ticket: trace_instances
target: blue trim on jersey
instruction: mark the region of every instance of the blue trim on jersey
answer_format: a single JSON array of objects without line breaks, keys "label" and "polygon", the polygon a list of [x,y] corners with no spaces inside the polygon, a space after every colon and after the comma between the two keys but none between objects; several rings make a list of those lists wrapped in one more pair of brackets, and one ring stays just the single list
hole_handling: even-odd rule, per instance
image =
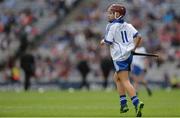
[{"label": "blue trim on jersey", "polygon": [[112,20],[112,21],[109,22],[111,23],[124,23],[124,19],[122,19],[122,16],[121,18]]},{"label": "blue trim on jersey", "polygon": [[113,61],[116,72],[123,71],[130,71],[131,69],[131,62],[132,64],[133,55],[131,55],[128,57],[129,58],[123,61]]},{"label": "blue trim on jersey", "polygon": [[133,37],[133,38],[137,37],[137,36],[139,33],[138,32],[134,34]]},{"label": "blue trim on jersey", "polygon": [[136,75],[137,76],[138,76],[144,73],[144,70],[138,66],[137,65],[133,65],[132,70],[132,74]]},{"label": "blue trim on jersey", "polygon": [[112,45],[112,42],[105,40],[104,41],[105,43],[111,45]]}]

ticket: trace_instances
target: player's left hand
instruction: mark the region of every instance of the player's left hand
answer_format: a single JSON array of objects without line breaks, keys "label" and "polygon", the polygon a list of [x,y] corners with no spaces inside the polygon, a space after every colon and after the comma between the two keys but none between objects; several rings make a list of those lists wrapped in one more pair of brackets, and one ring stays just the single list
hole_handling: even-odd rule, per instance
[{"label": "player's left hand", "polygon": [[105,43],[103,38],[100,42],[100,46],[103,46]]}]

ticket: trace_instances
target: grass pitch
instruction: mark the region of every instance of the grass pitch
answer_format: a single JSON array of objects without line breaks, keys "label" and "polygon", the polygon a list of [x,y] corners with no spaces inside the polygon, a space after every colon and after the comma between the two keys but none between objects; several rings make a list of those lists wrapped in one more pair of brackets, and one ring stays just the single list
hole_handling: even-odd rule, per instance
[{"label": "grass pitch", "polygon": [[[119,114],[119,97],[115,91],[108,92],[104,91],[76,91],[72,92],[64,91],[53,91],[45,91],[44,93],[40,93],[36,91],[22,92],[17,93],[13,91],[0,92],[0,117],[54,117],[58,116],[59,117],[128,117],[135,117],[135,111],[132,105],[130,100],[128,100],[128,105],[131,110],[124,114]],[[173,90],[169,92],[162,90],[153,90],[153,96],[149,97],[145,91],[139,91],[139,98],[144,102],[145,106],[143,110],[143,116],[148,117],[180,117],[180,90]]]}]

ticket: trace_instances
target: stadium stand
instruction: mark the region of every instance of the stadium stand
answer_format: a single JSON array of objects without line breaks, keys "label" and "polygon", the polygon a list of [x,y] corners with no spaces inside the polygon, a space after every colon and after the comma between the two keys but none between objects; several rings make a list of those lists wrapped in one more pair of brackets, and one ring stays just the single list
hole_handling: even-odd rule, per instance
[{"label": "stadium stand", "polygon": [[[44,82],[67,83],[74,82],[78,82],[81,80],[78,72],[76,66],[80,58],[86,57],[90,66],[91,71],[88,77],[89,82],[94,83],[101,82],[102,78],[99,64],[102,57],[109,55],[108,50],[98,48],[99,42],[103,36],[106,23],[107,23],[105,15],[106,6],[111,3],[109,0],[95,1],[97,0],[86,1],[82,1],[75,10],[74,10],[67,16],[65,16],[68,11],[68,8],[71,7],[75,0],[66,0],[69,2],[64,6],[56,6],[55,0],[47,2],[39,0],[26,1],[18,0],[14,3],[4,1],[0,5],[3,6],[16,7],[18,15],[14,13],[18,20],[25,16],[23,16],[23,9],[28,7],[34,19],[33,24],[30,29],[28,26],[25,31],[31,31],[30,35],[35,32],[35,36],[41,33],[44,35],[41,41],[37,43],[34,53],[37,64],[36,75],[37,81]],[[161,84],[165,81],[164,77],[167,73],[170,78],[177,74],[179,78],[180,67],[179,69],[180,61],[179,63],[180,57],[179,53],[180,37],[179,8],[180,0],[174,0],[171,1],[167,0],[163,1],[161,0],[129,0],[125,1],[122,1],[128,9],[125,19],[136,27],[144,38],[144,44],[148,52],[160,54],[160,59],[152,59],[151,64],[146,77],[152,84],[161,83]],[[0,21],[0,31],[4,25],[3,20]],[[45,32],[52,24],[55,24],[53,28]],[[5,15],[6,11],[0,11]],[[63,17],[60,21],[57,17]],[[3,54],[4,59],[8,59]],[[31,30],[33,26],[35,31]],[[4,34],[3,30],[0,35]],[[112,82],[112,78],[108,81]],[[119,2],[116,0],[112,2]],[[16,38],[15,43],[18,42]],[[32,35],[27,37],[33,37]],[[20,7],[25,6],[24,8]],[[64,84],[59,85],[63,86]],[[13,44],[15,48],[15,44]]]}]

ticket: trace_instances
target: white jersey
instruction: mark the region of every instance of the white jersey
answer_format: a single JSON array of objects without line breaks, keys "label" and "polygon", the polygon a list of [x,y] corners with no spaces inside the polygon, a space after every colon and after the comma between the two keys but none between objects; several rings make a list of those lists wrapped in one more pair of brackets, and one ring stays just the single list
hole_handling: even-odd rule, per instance
[{"label": "white jersey", "polygon": [[[146,65],[145,67],[146,63],[145,60],[145,56],[133,56],[132,66],[133,65],[135,65],[141,68],[141,69],[145,69]],[[136,47],[136,52],[141,53],[146,53],[146,51],[144,47],[138,47],[137,49]]]},{"label": "white jersey", "polygon": [[109,23],[106,28],[106,32],[105,39],[104,38],[105,43],[111,44],[110,45],[110,51],[112,59],[116,61],[122,61],[127,59],[130,55],[131,54],[131,50],[133,50],[135,46],[134,43],[134,38],[137,36],[138,32],[132,25],[125,22],[111,22],[113,23]]}]

